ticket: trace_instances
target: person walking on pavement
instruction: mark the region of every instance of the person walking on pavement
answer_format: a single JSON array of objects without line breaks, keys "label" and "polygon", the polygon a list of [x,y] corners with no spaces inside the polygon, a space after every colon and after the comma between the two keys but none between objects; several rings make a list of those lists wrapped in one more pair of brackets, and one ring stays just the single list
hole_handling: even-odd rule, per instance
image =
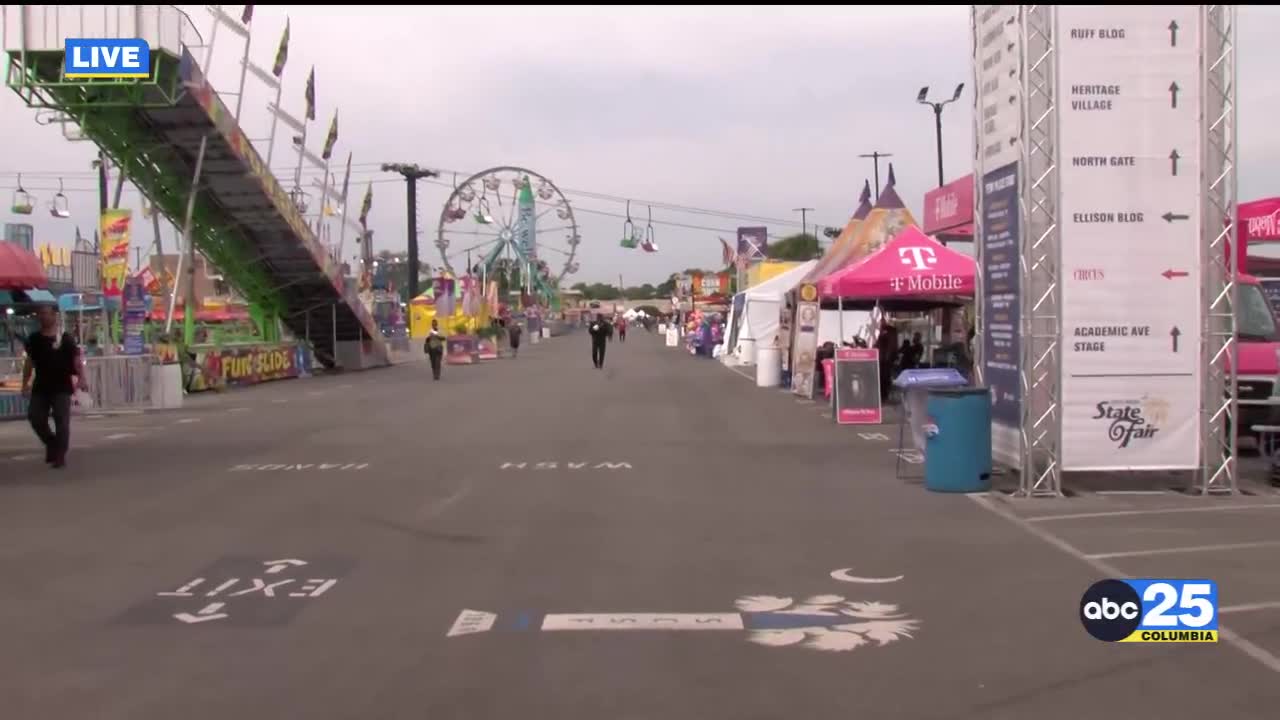
[{"label": "person walking on pavement", "polygon": [[[26,354],[22,374],[22,393],[29,398],[28,418],[35,433],[46,447],[46,462],[55,468],[64,468],[70,440],[71,409],[74,391],[87,389],[79,348],[69,333],[60,332],[55,308],[44,304],[36,311],[40,329],[26,339]],[[52,416],[54,430],[50,431],[49,422]]]},{"label": "person walking on pavement", "polygon": [[518,352],[520,345],[522,333],[522,326],[517,322],[513,322],[508,329],[508,334],[509,342],[512,352],[513,357],[518,357]]},{"label": "person walking on pavement", "polygon": [[433,319],[430,332],[424,343],[424,349],[429,358],[433,379],[436,381],[440,380],[441,375],[442,359],[445,347],[445,337],[439,332],[438,321]]},{"label": "person walking on pavement", "polygon": [[588,328],[591,339],[593,366],[598,369],[602,369],[604,364],[606,345],[612,334],[612,327],[604,318],[602,313],[597,313],[595,320]]},{"label": "person walking on pavement", "polygon": [[625,341],[627,329],[627,321],[625,317],[619,319],[617,326],[618,331],[619,341],[624,343]]}]

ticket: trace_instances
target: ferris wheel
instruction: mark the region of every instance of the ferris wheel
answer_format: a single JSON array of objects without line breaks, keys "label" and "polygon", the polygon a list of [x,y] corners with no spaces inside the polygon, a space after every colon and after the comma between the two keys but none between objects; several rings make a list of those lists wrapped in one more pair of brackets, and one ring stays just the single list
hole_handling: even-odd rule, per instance
[{"label": "ferris wheel", "polygon": [[581,241],[572,207],[561,190],[545,177],[526,168],[503,166],[488,169],[456,182],[454,189],[445,203],[439,220],[436,244],[445,268],[455,276],[472,272],[495,274],[514,273],[552,292],[565,276],[577,272],[576,252]]}]

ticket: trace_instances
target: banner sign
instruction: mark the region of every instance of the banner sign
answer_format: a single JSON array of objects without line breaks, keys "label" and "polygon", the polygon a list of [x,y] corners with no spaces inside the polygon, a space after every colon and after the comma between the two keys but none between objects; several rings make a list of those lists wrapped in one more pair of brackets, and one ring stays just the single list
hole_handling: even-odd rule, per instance
[{"label": "banner sign", "polygon": [[882,412],[879,378],[879,362],[878,353],[875,349],[841,348],[836,351],[835,362],[835,393],[836,419],[838,424],[881,424]]},{"label": "banner sign", "polygon": [[701,298],[730,292],[730,277],[728,273],[717,273],[715,274],[698,274],[693,277],[693,292],[695,296]]},{"label": "banner sign", "polygon": [[1014,163],[987,173],[983,178],[981,237],[983,285],[984,322],[982,358],[984,367],[984,380],[992,394],[992,421],[1014,433],[1021,427],[1021,405],[1022,399],[1020,369],[1021,353],[1020,320],[1021,316],[1019,255],[1021,242],[1018,194],[1018,165]]},{"label": "banner sign", "polygon": [[144,344],[143,331],[147,315],[147,298],[142,279],[135,276],[128,279],[124,287],[123,298],[123,355],[144,355]]},{"label": "banner sign", "polygon": [[298,355],[295,344],[217,349],[195,349],[195,372],[188,390],[195,392],[256,384],[276,380],[292,378],[299,376]]},{"label": "banner sign", "polygon": [[448,364],[472,364],[475,360],[474,356],[477,351],[477,337],[462,335],[460,336],[451,336],[446,339],[445,360]]},{"label": "banner sign", "polygon": [[130,239],[132,210],[125,209],[109,209],[102,211],[100,219],[100,244],[101,286],[104,297],[111,301],[118,301],[121,297],[128,274],[128,256]]},{"label": "banner sign", "polygon": [[1200,6],[1137,6],[1063,5],[1058,7],[1059,129],[1060,175],[1062,372],[1062,466],[1070,471],[1199,469],[1201,369],[1201,178]]},{"label": "banner sign", "polygon": [[745,258],[748,262],[766,258],[765,253],[768,241],[767,227],[738,227],[737,232],[737,254],[739,258]]},{"label": "banner sign", "polygon": [[818,341],[817,330],[820,314],[817,287],[810,283],[800,286],[796,309],[793,348],[793,360],[791,364],[791,386],[793,394],[810,399],[813,395],[816,366],[816,356]]},{"label": "banner sign", "polygon": [[922,230],[926,235],[949,234],[953,233],[961,235],[972,232],[972,226],[974,206],[974,175],[970,174],[929,191],[925,194]]}]

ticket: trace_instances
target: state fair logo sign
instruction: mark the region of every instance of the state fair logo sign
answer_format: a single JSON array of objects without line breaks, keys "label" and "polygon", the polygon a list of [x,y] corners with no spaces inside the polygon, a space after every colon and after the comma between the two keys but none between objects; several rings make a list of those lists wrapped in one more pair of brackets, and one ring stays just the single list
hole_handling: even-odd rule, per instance
[{"label": "state fair logo sign", "polygon": [[910,292],[959,292],[963,287],[961,279],[953,275],[921,275],[937,266],[938,259],[935,249],[927,246],[910,246],[897,249],[900,262],[908,268],[909,273],[905,276],[895,276],[888,282],[895,293]]},{"label": "state fair logo sign", "polygon": [[1091,419],[1106,426],[1108,439],[1121,449],[1129,448],[1137,441],[1150,440],[1159,432],[1167,420],[1169,412],[1169,404],[1165,399],[1145,397],[1139,400],[1104,401],[1097,403]]}]

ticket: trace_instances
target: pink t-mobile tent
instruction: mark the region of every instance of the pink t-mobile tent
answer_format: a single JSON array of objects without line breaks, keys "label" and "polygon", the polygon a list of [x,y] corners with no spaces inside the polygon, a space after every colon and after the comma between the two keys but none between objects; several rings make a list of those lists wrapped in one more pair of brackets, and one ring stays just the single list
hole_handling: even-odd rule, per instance
[{"label": "pink t-mobile tent", "polygon": [[829,275],[817,282],[819,293],[825,297],[836,298],[885,300],[931,298],[950,296],[972,296],[974,292],[976,265],[974,258],[950,249],[925,235],[915,225],[904,229],[881,248],[861,261]]}]

